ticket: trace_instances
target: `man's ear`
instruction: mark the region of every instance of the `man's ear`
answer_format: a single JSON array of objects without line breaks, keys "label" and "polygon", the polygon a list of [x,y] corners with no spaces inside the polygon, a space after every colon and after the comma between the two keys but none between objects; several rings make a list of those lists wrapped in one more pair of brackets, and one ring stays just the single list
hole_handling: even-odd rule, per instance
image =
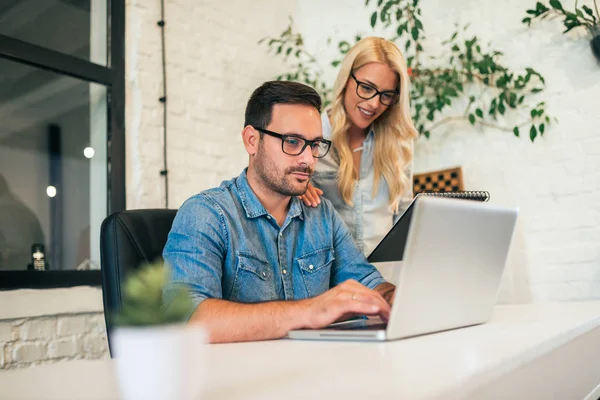
[{"label": "man's ear", "polygon": [[249,155],[251,156],[255,155],[258,149],[260,138],[259,132],[255,130],[252,126],[248,125],[242,131],[242,137],[244,145]]}]

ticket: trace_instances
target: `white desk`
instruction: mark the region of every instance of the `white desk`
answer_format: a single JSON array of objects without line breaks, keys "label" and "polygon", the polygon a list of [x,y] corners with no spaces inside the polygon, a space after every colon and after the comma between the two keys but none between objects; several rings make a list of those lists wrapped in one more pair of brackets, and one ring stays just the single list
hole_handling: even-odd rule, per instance
[{"label": "white desk", "polygon": [[[498,306],[492,321],[484,325],[387,343],[305,342],[287,340],[207,346],[207,381],[204,399],[357,399],[376,398],[419,399],[423,398],[514,399],[579,399],[596,400],[600,395],[600,302]],[[80,360],[21,370],[0,373],[0,399],[118,399],[112,361],[90,361]]]}]

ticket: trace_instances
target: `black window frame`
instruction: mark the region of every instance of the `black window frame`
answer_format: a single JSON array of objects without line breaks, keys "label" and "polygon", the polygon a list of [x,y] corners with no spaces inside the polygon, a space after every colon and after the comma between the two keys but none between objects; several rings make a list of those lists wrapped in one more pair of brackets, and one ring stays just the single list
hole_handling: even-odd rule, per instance
[{"label": "black window frame", "polygon": [[[103,85],[107,88],[108,115],[107,150],[107,178],[108,188],[107,205],[108,215],[125,209],[125,73],[125,0],[107,0],[107,25],[108,65],[104,66],[63,53],[0,34],[0,58],[79,79]],[[48,271],[0,271],[0,290],[61,288],[79,286],[102,286],[101,270],[50,270]]]}]

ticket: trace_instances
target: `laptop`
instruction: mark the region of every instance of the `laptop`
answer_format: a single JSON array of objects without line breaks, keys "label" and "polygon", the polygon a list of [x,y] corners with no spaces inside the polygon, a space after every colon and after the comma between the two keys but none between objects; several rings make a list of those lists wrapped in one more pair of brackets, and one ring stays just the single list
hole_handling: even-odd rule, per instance
[{"label": "laptop", "polygon": [[404,252],[404,265],[395,277],[396,292],[388,323],[384,323],[378,318],[353,320],[330,325],[326,328],[314,330],[306,329],[289,331],[288,337],[292,339],[380,341],[393,340],[486,323],[492,315],[517,220],[518,210],[470,200],[428,197],[420,197],[414,203],[408,235]]},{"label": "laptop", "polygon": [[370,263],[391,262],[395,262],[402,261],[405,247],[412,218],[413,206],[417,200],[423,197],[428,196],[449,198],[468,199],[487,202],[490,194],[486,191],[463,191],[459,192],[450,192],[418,193],[394,225],[367,258]]}]

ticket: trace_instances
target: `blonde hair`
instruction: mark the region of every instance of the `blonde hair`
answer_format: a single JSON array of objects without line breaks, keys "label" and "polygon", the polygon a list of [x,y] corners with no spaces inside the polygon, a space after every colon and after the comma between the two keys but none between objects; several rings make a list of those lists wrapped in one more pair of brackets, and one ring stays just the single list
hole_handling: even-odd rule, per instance
[{"label": "blonde hair", "polygon": [[351,205],[355,186],[356,173],[350,147],[345,134],[352,125],[344,106],[344,98],[350,73],[368,63],[375,62],[386,64],[399,75],[399,102],[391,105],[374,121],[373,126],[376,136],[374,151],[374,178],[373,195],[377,193],[382,175],[389,189],[389,206],[396,213],[402,195],[407,187],[412,184],[403,172],[413,158],[412,142],[418,135],[410,116],[409,89],[410,82],[404,57],[396,45],[390,41],[376,37],[366,37],[354,45],[345,56],[333,88],[334,96],[331,111],[333,150],[339,162],[337,179],[339,192],[346,204]]}]

